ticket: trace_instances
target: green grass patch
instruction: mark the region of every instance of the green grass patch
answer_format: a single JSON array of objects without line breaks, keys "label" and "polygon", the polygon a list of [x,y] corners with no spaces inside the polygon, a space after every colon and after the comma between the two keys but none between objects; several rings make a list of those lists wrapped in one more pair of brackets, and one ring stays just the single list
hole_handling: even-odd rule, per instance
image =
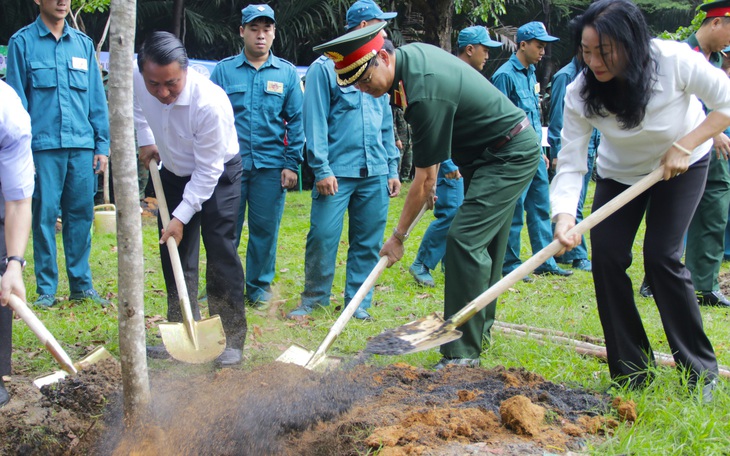
[{"label": "green grass patch", "polygon": [[[621,426],[600,446],[588,449],[591,454],[648,454],[704,455],[727,454],[730,447],[730,400],[727,380],[722,380],[713,403],[702,405],[682,387],[679,375],[671,368],[658,368],[656,381],[643,391],[610,391],[636,403],[639,416],[634,426]],[[245,353],[245,370],[272,360],[294,343],[315,351],[338,316],[343,304],[348,225],[346,220],[340,245],[330,307],[315,311],[312,320],[302,324],[286,320],[282,315],[297,306],[304,282],[304,252],[309,223],[310,193],[290,192],[287,198],[279,239],[275,290],[276,298],[283,301],[275,315],[260,311],[247,310],[249,330]],[[528,325],[602,338],[591,274],[577,271],[569,278],[539,277],[532,283],[519,282],[499,299],[497,318],[501,321]],[[433,273],[436,289],[417,287],[407,270],[414,258],[420,241],[433,216],[429,212],[411,234],[403,260],[384,272],[377,285],[372,308],[373,322],[350,321],[328,354],[349,357],[364,349],[367,338],[431,313],[443,311],[443,274],[438,267]],[[538,373],[550,381],[604,391],[611,387],[607,366],[598,360],[580,355],[562,346],[494,332],[492,345],[482,356],[482,365],[488,369],[495,366],[520,367]],[[34,310],[75,361],[95,345],[102,345],[118,356],[116,308],[102,309],[89,303],[62,302],[50,310]],[[160,264],[155,220],[144,219],[145,315],[151,319],[166,315],[165,289]],[[58,368],[22,322],[16,321],[13,334],[14,342],[13,364],[15,372],[32,377]],[[102,295],[117,294],[117,256],[115,235],[94,234],[91,261],[95,287]],[[629,271],[634,282],[637,303],[654,350],[667,353],[669,349],[654,301],[638,296],[638,290],[643,274],[642,247],[643,227],[634,246],[634,262]],[[703,307],[702,312],[706,331],[713,342],[720,364],[729,365],[730,317],[727,310]],[[400,361],[430,368],[440,357],[437,349],[398,357],[373,356],[372,362],[380,366]],[[405,198],[406,185],[403,194],[391,201],[386,235],[395,225]],[[59,297],[69,295],[63,254],[59,251]],[[29,300],[36,298],[31,260],[26,275]],[[147,334],[148,343],[161,343],[154,323]],[[522,259],[530,256],[528,237],[523,233]],[[150,361],[150,368],[171,368],[169,363]],[[201,255],[201,291],[205,285],[204,268],[205,256]],[[244,260],[247,235],[245,230],[239,252]],[[730,267],[725,263],[722,272],[726,273]],[[586,207],[591,205],[591,191]]]}]

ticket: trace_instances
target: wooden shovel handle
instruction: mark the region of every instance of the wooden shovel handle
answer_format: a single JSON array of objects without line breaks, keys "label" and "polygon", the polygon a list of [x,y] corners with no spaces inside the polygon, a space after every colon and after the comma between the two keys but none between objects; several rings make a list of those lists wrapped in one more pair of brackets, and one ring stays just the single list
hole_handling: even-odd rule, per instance
[{"label": "wooden shovel handle", "polygon": [[[192,312],[190,306],[189,297],[182,266],[176,242],[173,237],[169,237],[166,242],[168,249],[181,307],[183,322],[187,325],[192,324],[193,320]],[[150,175],[152,179],[158,206],[158,210],[162,221],[163,229],[167,227],[170,221],[170,216],[156,160],[152,158],[149,163]]]},{"label": "wooden shovel handle", "polygon": [[[476,298],[449,319],[455,327],[459,327],[467,321],[475,314],[488,305],[512,286],[561,250],[563,246],[557,239],[552,242]],[[628,188],[568,231],[567,235],[581,235],[602,221],[629,202],[658,182],[662,180],[664,171],[663,165]]]},{"label": "wooden shovel handle", "polygon": [[54,337],[37,317],[19,297],[11,294],[9,302],[10,306],[15,312],[28,326],[64,370],[70,374],[76,374],[77,370],[74,366],[70,357],[63,349]]},{"label": "wooden shovel handle", "polygon": [[[382,256],[374,268],[360,287],[352,299],[340,315],[331,329],[323,341],[304,367],[311,367],[317,364],[331,346],[342,331],[347,323],[354,314],[357,309],[364,298],[369,292],[385,269],[387,268],[388,260],[388,256]],[[428,208],[424,205],[415,219],[408,229],[406,234],[408,235],[418,223]]]}]

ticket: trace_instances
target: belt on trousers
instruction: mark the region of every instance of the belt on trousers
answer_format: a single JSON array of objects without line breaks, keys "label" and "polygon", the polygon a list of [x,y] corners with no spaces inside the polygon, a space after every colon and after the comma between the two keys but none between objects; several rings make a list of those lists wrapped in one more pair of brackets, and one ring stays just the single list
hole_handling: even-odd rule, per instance
[{"label": "belt on trousers", "polygon": [[506,144],[517,135],[530,126],[529,118],[525,117],[522,121],[509,131],[507,135],[495,141],[489,145],[489,148],[494,149],[498,149],[502,147]]}]

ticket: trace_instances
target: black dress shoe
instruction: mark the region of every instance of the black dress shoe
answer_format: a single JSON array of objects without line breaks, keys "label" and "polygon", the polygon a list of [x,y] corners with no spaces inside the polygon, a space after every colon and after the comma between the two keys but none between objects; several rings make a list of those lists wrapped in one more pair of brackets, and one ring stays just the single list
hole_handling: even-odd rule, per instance
[{"label": "black dress shoe", "polygon": [[550,275],[559,276],[565,277],[573,275],[573,271],[564,269],[557,267],[553,269],[539,270],[534,272],[534,274],[542,276],[546,275]]},{"label": "black dress shoe", "polygon": [[152,346],[148,345],[146,348],[146,353],[148,358],[155,359],[168,359],[171,357],[169,353],[166,349],[164,345],[156,345]]},{"label": "black dress shoe", "polygon": [[719,291],[711,291],[707,292],[697,292],[697,297],[699,305],[706,306],[730,307],[730,301]]},{"label": "black dress shoe", "polygon": [[653,293],[650,287],[647,282],[645,276],[644,278],[641,285],[639,290],[639,294],[643,297],[648,298],[653,297]]},{"label": "black dress shoe", "polygon": [[215,361],[215,365],[219,368],[232,367],[241,364],[242,360],[242,350],[231,348],[226,348],[223,352]]},{"label": "black dress shoe", "polygon": [[701,401],[703,404],[707,404],[713,401],[715,388],[716,390],[718,383],[717,377],[712,379],[712,380],[708,382],[702,387],[701,394]]},{"label": "black dress shoe", "polygon": [[6,388],[2,379],[1,377],[0,379],[0,407],[2,407],[9,402],[10,396]]}]

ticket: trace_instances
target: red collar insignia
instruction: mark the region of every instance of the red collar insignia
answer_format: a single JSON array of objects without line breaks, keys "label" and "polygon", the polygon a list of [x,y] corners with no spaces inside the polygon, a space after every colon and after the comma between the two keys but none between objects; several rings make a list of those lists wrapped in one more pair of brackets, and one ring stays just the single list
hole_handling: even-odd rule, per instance
[{"label": "red collar insignia", "polygon": [[406,109],[408,104],[403,82],[401,79],[398,84],[398,89],[394,90],[394,95],[393,104],[400,107],[404,110]]}]

